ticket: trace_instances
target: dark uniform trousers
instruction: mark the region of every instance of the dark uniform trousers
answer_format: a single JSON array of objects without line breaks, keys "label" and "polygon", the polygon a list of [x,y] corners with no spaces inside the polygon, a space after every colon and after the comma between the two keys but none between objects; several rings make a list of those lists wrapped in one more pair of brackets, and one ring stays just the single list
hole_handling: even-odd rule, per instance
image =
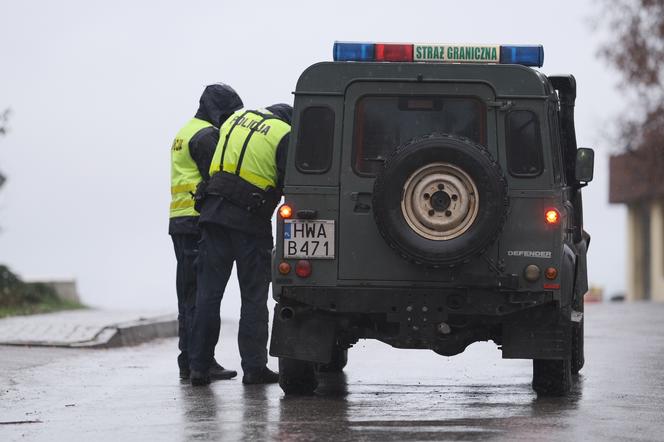
[{"label": "dark uniform trousers", "polygon": [[193,370],[206,372],[209,368],[219,336],[220,326],[220,304],[235,261],[241,295],[241,311],[239,324],[238,343],[244,373],[260,370],[267,364],[268,315],[267,302],[270,279],[270,268],[272,244],[272,236],[258,236],[216,224],[201,223],[202,239],[199,244],[198,286],[193,330],[190,341],[190,363]]},{"label": "dark uniform trousers", "polygon": [[180,354],[178,357],[178,365],[182,368],[189,368],[189,362],[188,345],[193,322],[196,294],[196,261],[198,253],[198,243],[201,236],[194,234],[171,234],[177,262],[176,279],[176,289],[178,301],[178,310],[179,346]]}]

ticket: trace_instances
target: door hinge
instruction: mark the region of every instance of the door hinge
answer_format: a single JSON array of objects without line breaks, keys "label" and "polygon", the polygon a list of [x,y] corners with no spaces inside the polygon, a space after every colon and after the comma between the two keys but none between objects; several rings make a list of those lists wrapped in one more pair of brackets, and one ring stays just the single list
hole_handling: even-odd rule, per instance
[{"label": "door hinge", "polygon": [[513,106],[513,102],[508,100],[506,101],[486,101],[487,105],[491,108],[496,108],[496,109],[501,111],[505,111],[512,107]]}]

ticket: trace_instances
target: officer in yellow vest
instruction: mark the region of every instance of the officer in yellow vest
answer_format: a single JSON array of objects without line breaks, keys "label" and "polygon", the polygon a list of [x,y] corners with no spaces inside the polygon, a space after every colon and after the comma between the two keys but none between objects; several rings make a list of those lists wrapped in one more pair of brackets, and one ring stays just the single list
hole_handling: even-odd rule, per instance
[{"label": "officer in yellow vest", "polygon": [[[201,96],[198,110],[194,117],[185,124],[176,135],[171,148],[171,195],[169,231],[174,246],[177,263],[176,286],[178,302],[179,351],[178,362],[181,379],[188,379],[190,374],[188,345],[193,317],[196,289],[196,275],[194,263],[196,258],[200,232],[198,228],[199,213],[195,210],[192,195],[200,181],[208,179],[211,160],[219,138],[218,127],[235,111],[242,108],[243,104],[239,96],[230,86],[220,83],[207,86]],[[211,375],[217,379],[226,379],[236,376],[236,372],[225,369],[212,359]]]},{"label": "officer in yellow vest", "polygon": [[270,264],[273,245],[271,217],[281,197],[286,155],[289,139],[292,107],[285,104],[277,104],[261,110],[238,110],[221,126],[219,141],[210,166],[210,179],[201,207],[200,227],[202,234],[199,253],[198,288],[190,351],[191,381],[193,385],[204,385],[210,382],[210,365],[218,339],[220,327],[219,314],[220,303],[235,261],[242,300],[238,336],[238,342],[244,375],[242,380],[244,384],[278,383],[278,375],[267,368],[268,309],[267,302],[270,279]]}]

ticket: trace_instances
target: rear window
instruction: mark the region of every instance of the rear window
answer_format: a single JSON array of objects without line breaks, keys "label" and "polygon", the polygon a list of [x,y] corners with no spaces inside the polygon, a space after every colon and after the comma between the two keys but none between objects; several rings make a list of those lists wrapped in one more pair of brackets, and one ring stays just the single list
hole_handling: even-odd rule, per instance
[{"label": "rear window", "polygon": [[334,125],[334,112],[329,107],[315,106],[306,108],[302,113],[299,127],[299,131],[296,152],[296,165],[299,170],[306,173],[325,173],[330,167],[332,156]]},{"label": "rear window", "polygon": [[486,144],[486,113],[484,105],[480,100],[467,97],[417,96],[366,96],[357,101],[355,112],[353,167],[356,172],[362,175],[375,175],[381,168],[385,160],[396,147],[413,138],[436,132],[463,136],[481,144]]},{"label": "rear window", "polygon": [[507,115],[506,132],[507,158],[509,171],[513,176],[528,177],[538,176],[543,171],[542,146],[539,120],[534,112],[526,110],[514,110]]}]

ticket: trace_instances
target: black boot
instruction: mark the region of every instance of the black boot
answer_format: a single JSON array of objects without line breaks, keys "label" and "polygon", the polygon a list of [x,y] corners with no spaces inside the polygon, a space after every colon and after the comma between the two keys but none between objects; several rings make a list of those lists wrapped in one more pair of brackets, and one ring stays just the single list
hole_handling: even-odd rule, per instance
[{"label": "black boot", "polygon": [[200,372],[195,370],[191,370],[190,374],[191,386],[204,386],[210,384],[211,380],[209,372]]},{"label": "black boot", "polygon": [[245,373],[242,380],[243,384],[266,384],[277,383],[279,380],[279,375],[268,368],[264,367],[258,370]]},{"label": "black boot", "polygon": [[224,380],[233,378],[237,376],[237,371],[232,370],[228,370],[223,367],[214,359],[209,369],[209,375],[212,380]]}]

